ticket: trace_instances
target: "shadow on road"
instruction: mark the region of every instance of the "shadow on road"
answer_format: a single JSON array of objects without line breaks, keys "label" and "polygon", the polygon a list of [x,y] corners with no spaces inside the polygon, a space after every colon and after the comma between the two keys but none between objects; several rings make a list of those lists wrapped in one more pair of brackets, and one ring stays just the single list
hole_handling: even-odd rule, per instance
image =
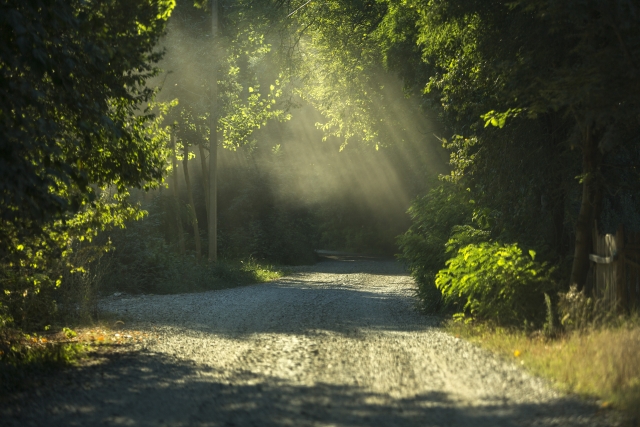
[{"label": "shadow on road", "polygon": [[424,427],[447,426],[508,426],[541,425],[586,426],[593,418],[580,416],[596,410],[572,399],[557,400],[551,403],[517,405],[496,403],[472,407],[457,407],[453,397],[441,392],[433,392],[395,400],[389,396],[368,392],[357,386],[343,386],[324,384],[309,386],[294,385],[280,379],[260,376],[248,372],[224,373],[158,354],[128,352],[105,355],[102,363],[61,373],[37,394],[33,391],[0,406],[0,416],[5,426],[91,426],[95,425],[118,426],[124,425],[145,426],[366,426],[417,426]]},{"label": "shadow on road", "polygon": [[[295,280],[289,277],[287,280],[244,288],[216,291],[204,294],[190,294],[182,296],[153,296],[153,309],[148,309],[139,320],[159,326],[173,326],[221,335],[237,337],[258,333],[303,333],[321,330],[342,333],[350,333],[361,330],[411,331],[424,330],[437,324],[438,319],[421,315],[416,310],[416,300],[411,294],[403,293],[378,292],[343,283],[333,283]],[[144,303],[132,298],[129,302],[123,300],[113,307],[106,310],[124,317],[135,315]]]},{"label": "shadow on road", "polygon": [[405,276],[409,274],[403,264],[391,256],[372,255],[327,251],[316,251],[316,254],[318,262],[314,265],[310,265],[301,267],[294,267],[295,270],[300,269],[305,272],[314,272],[334,274],[351,274],[356,273],[377,274],[393,276]]}]

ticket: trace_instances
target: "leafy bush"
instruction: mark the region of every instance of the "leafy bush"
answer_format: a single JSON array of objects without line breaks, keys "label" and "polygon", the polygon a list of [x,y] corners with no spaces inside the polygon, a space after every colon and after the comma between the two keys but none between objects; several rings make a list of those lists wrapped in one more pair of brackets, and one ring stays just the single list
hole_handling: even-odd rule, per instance
[{"label": "leafy bush", "polygon": [[[143,214],[139,208],[120,196],[113,196],[104,190],[94,205],[88,205],[79,212],[63,221],[49,225],[46,236],[19,236],[14,233],[10,250],[0,252],[0,326],[8,326],[28,331],[40,330],[45,326],[56,322],[75,321],[90,316],[95,309],[97,281],[105,266],[99,262],[107,243],[93,240],[99,231],[122,227],[125,222],[141,218]],[[5,233],[9,229],[7,224],[3,224]]]},{"label": "leafy bush", "polygon": [[427,195],[419,198],[414,201],[408,212],[412,219],[412,224],[408,230],[397,239],[401,252],[398,257],[407,264],[408,268],[418,285],[418,296],[427,310],[434,311],[441,305],[441,294],[434,284],[435,277],[438,271],[443,268],[448,257],[445,247],[455,226],[462,224],[470,224],[472,216],[472,206],[468,201],[467,194],[453,184],[445,183],[429,191]]},{"label": "leafy bush", "polygon": [[553,286],[546,263],[539,263],[534,260],[535,252],[530,250],[528,255],[524,255],[522,251],[516,244],[504,245],[497,243],[481,243],[468,245],[458,250],[456,256],[446,262],[447,267],[438,272],[435,282],[445,301],[457,305],[461,310],[456,316],[461,317],[469,315],[475,318],[492,321],[501,325],[521,325],[526,321],[543,323],[545,312],[545,295]]}]

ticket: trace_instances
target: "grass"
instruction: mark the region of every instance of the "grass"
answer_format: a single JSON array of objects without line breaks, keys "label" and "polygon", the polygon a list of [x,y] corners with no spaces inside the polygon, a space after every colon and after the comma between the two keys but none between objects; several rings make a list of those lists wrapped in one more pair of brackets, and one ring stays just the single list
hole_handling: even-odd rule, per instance
[{"label": "grass", "polygon": [[93,356],[131,344],[139,344],[159,338],[152,333],[126,329],[122,320],[115,320],[107,316],[100,321],[85,323],[73,329],[65,327],[53,331],[48,331],[41,334],[25,334],[16,329],[6,328],[0,329],[0,397],[41,385],[49,381],[51,375],[67,367],[80,365]]},{"label": "grass", "polygon": [[129,266],[125,265],[115,265],[98,286],[101,294],[110,294],[117,291],[133,294],[141,293],[162,294],[174,294],[224,289],[251,284],[267,282],[277,279],[285,275],[286,271],[271,264],[262,263],[252,259],[244,260],[221,260],[214,264],[209,264],[205,262],[198,262],[188,257],[167,256],[161,262],[155,259]]},{"label": "grass", "polygon": [[465,324],[461,322],[449,322],[447,328],[451,334],[463,337],[522,365],[534,373],[550,380],[563,390],[584,396],[598,399],[603,408],[612,407],[623,410],[637,418],[640,414],[640,326],[637,321],[629,320],[614,327],[588,328],[584,330],[570,332],[554,339],[550,339],[541,334],[529,334],[519,331],[496,328],[483,324]]},{"label": "grass", "polygon": [[74,331],[64,328],[56,333],[48,333],[43,335],[31,334],[25,334],[17,330],[3,327],[0,331],[0,395],[18,391],[28,386],[44,376],[61,368],[72,365],[87,355],[90,345],[77,339]]}]

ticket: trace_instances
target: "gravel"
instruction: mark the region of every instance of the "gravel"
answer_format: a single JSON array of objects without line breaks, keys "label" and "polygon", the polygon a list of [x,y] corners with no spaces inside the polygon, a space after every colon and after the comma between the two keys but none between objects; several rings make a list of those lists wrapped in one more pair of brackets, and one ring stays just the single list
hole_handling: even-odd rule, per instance
[{"label": "gravel", "polygon": [[101,302],[101,309],[125,321],[129,327],[156,337],[153,341],[104,354],[97,362],[65,372],[61,379],[15,399],[0,412],[1,425],[72,426],[110,425],[115,426],[595,426],[613,425],[609,415],[590,403],[559,393],[512,362],[502,360],[473,345],[443,332],[437,325],[437,319],[421,315],[415,310],[414,283],[397,262],[346,259],[297,268],[292,275],[271,283],[203,293],[159,296],[113,296]]}]

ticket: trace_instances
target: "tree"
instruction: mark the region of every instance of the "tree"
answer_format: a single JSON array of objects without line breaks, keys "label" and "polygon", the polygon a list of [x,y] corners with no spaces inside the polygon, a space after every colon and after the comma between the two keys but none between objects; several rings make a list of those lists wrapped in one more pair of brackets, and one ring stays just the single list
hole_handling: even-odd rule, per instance
[{"label": "tree", "polygon": [[[175,132],[172,132],[171,139],[171,147],[172,181],[171,186],[172,190],[174,214],[176,222],[178,237],[178,247],[181,255],[185,255],[185,251],[184,232],[182,224],[181,207],[179,195],[179,188],[177,150]],[[185,170],[185,178],[188,174]]]},{"label": "tree", "polygon": [[[158,73],[156,65],[163,53],[155,48],[174,6],[174,0],[95,1],[91,0],[7,0],[0,5],[0,129],[0,289],[0,323],[4,324],[18,313],[23,321],[47,322],[46,317],[55,307],[37,296],[43,288],[60,287],[62,271],[82,271],[82,265],[71,265],[70,255],[79,244],[94,237],[98,231],[110,226],[124,226],[124,221],[141,218],[143,211],[127,202],[130,187],[151,188],[162,182],[167,163],[169,132],[162,125],[162,117],[167,111],[167,107],[153,102],[154,90],[146,86],[147,80]],[[35,317],[27,314],[30,309],[40,310]]]},{"label": "tree", "polygon": [[[213,1],[194,2],[197,7],[206,7],[211,17],[206,26],[193,23],[202,16],[195,17],[194,10],[183,8],[177,10],[187,25],[175,28],[185,37],[179,42],[186,49],[197,46],[189,65],[200,78],[193,78],[188,82],[181,81],[163,92],[164,96],[180,98],[181,102],[181,112],[179,122],[181,137],[187,145],[199,145],[202,168],[209,179],[203,179],[208,220],[209,262],[217,261],[217,151],[219,146],[234,150],[250,141],[251,134],[265,124],[269,119],[288,120],[289,116],[275,103],[282,94],[284,80],[272,75],[259,75],[258,68],[270,60],[271,45],[265,41],[264,33],[268,30],[260,19],[246,13],[249,6],[243,3],[235,4],[233,8],[223,2]],[[202,42],[204,36],[212,36],[206,44]],[[206,150],[210,153],[208,163],[204,157]],[[262,81],[269,90],[260,90]],[[175,68],[183,66],[182,60]]]},{"label": "tree", "polygon": [[145,86],[146,81],[158,73],[154,65],[162,56],[161,52],[154,50],[173,8],[174,0],[92,1],[68,0],[9,0],[0,5],[0,35],[3,41],[0,52],[0,214],[3,224],[0,228],[1,251],[8,251],[13,240],[42,233],[46,226],[69,217],[90,203],[97,203],[95,188],[112,185],[123,195],[129,187],[149,187],[162,180],[165,164],[164,143],[146,131],[154,116],[144,106],[152,99],[153,90]]},{"label": "tree", "polygon": [[[494,235],[519,240],[540,235],[527,224],[544,223],[547,229],[570,226],[568,231],[553,234],[574,236],[570,283],[584,285],[589,264],[590,237],[594,220],[601,218],[600,200],[614,171],[603,167],[605,158],[621,150],[628,150],[639,142],[633,135],[638,127],[640,84],[637,67],[640,60],[638,9],[634,2],[623,0],[614,1],[580,0],[559,3],[545,0],[499,1],[452,0],[440,2],[419,2],[394,3],[381,26],[388,64],[396,67],[415,88],[424,90],[426,98],[443,109],[443,116],[452,132],[461,135],[449,142],[455,169],[453,179],[462,179],[473,192],[478,205],[493,211]],[[538,245],[562,249],[560,239],[544,238]],[[582,189],[578,193],[574,179],[577,174]],[[414,59],[400,61],[401,54]],[[577,202],[578,214],[573,214]]]},{"label": "tree", "polygon": [[217,62],[219,59],[219,44],[218,37],[219,15],[218,11],[219,7],[217,0],[211,0],[211,39],[212,37],[210,88],[211,88],[210,99],[210,118],[209,153],[210,151],[209,162],[208,197],[209,204],[208,213],[209,262],[217,262],[217,257],[217,160],[218,136],[217,131],[219,110],[218,107],[218,83]]}]

